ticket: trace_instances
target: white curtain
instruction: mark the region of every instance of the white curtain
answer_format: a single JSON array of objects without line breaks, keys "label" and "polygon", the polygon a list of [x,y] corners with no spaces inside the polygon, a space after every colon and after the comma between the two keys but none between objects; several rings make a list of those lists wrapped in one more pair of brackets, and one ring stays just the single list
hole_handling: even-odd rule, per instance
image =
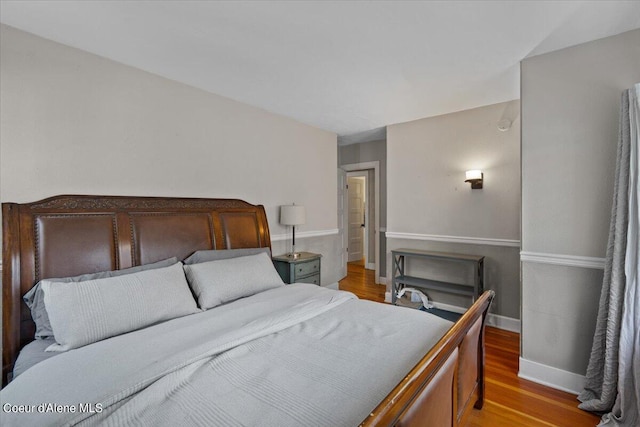
[{"label": "white curtain", "polygon": [[639,203],[640,189],[638,185],[639,173],[640,83],[623,93],[621,107],[620,128],[612,213],[603,284],[593,346],[587,371],[585,389],[577,398],[582,402],[579,407],[586,410],[604,412],[600,426],[640,426],[640,291],[638,283],[640,276],[640,249],[639,230],[640,216]]}]

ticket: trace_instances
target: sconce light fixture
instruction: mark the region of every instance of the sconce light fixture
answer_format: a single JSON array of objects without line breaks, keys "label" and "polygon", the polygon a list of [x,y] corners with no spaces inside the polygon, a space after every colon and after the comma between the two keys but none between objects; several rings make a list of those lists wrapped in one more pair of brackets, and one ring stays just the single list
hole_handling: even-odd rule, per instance
[{"label": "sconce light fixture", "polygon": [[471,188],[474,189],[482,189],[483,187],[483,172],[480,170],[468,170],[470,171],[466,171],[465,175],[466,177],[465,182],[469,182],[471,184]]}]

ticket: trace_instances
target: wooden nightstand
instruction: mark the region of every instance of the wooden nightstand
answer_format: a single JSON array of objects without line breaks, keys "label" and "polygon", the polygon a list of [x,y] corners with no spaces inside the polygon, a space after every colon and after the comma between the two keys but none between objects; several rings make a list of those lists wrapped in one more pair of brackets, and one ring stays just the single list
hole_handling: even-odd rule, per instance
[{"label": "wooden nightstand", "polygon": [[294,259],[286,255],[275,256],[272,258],[276,269],[284,282],[289,284],[294,283],[307,283],[321,285],[321,278],[320,274],[321,266],[321,259],[322,255],[308,252],[301,252],[299,257]]}]

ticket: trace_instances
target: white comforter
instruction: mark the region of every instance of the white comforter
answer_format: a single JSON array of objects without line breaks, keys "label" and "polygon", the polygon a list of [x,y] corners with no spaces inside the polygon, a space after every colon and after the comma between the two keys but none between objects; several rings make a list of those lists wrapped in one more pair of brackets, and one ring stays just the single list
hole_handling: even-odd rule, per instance
[{"label": "white comforter", "polygon": [[268,426],[354,426],[363,420],[369,413],[451,326],[450,322],[420,311],[359,300],[350,293],[325,289],[313,285],[297,284],[270,290],[205,312],[177,319],[70,351],[40,363],[29,369],[0,392],[2,426],[67,425]]}]

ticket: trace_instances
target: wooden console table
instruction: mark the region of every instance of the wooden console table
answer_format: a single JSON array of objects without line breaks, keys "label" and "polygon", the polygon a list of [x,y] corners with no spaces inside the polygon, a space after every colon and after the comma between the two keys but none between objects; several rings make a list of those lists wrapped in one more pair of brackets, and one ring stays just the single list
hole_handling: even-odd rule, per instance
[{"label": "wooden console table", "polygon": [[[392,288],[392,303],[395,304],[397,292],[405,286],[411,286],[419,288],[429,289],[461,295],[472,296],[474,300],[480,296],[484,289],[484,256],[449,253],[430,251],[411,249],[397,249],[392,251],[393,265]],[[434,280],[426,278],[405,275],[405,259],[407,257],[425,260],[444,260],[465,263],[473,263],[475,267],[475,272],[473,284],[459,284]]]}]

